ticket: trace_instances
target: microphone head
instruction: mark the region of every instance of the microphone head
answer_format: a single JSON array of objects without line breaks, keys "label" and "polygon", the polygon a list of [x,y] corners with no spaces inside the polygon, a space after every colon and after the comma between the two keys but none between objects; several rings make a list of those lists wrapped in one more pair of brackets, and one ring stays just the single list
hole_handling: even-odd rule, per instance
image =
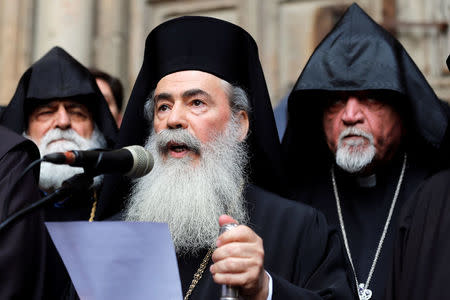
[{"label": "microphone head", "polygon": [[138,145],[129,146],[122,148],[128,150],[132,154],[133,158],[133,166],[129,172],[124,175],[130,178],[138,178],[143,176],[149,173],[152,169],[154,165],[154,159],[150,152],[143,147]]}]

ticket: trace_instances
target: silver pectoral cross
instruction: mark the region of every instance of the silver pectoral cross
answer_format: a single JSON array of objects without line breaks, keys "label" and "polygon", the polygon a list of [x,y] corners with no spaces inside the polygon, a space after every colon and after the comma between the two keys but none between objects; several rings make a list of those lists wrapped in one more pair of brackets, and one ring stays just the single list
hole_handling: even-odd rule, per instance
[{"label": "silver pectoral cross", "polygon": [[364,283],[360,283],[358,286],[358,291],[359,299],[362,300],[367,300],[371,299],[372,295],[372,291],[371,290],[367,288],[366,290],[365,285]]}]

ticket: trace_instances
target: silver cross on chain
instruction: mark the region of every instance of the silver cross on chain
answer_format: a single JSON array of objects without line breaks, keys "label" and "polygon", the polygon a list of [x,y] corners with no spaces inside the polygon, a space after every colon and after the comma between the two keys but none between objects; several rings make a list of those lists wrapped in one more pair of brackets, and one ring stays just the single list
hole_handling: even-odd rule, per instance
[{"label": "silver cross on chain", "polygon": [[371,299],[372,295],[372,291],[370,289],[366,289],[364,283],[360,283],[358,287],[358,291],[359,299],[362,300],[367,300]]}]

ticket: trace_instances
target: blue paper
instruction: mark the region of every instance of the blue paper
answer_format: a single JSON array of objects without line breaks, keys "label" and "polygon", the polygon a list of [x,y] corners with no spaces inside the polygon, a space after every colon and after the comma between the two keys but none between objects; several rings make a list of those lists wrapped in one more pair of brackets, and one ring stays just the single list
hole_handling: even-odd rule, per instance
[{"label": "blue paper", "polygon": [[181,286],[175,252],[167,224],[143,222],[125,222],[113,221],[91,222],[81,221],[79,222],[47,222],[46,226],[55,245],[61,256],[81,300],[119,300],[162,299],[160,300],[182,299]]}]

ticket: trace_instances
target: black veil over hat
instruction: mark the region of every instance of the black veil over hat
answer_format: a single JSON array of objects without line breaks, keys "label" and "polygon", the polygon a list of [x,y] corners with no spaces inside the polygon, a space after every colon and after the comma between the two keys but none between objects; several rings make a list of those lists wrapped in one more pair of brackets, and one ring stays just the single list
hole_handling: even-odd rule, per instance
[{"label": "black veil over hat", "polygon": [[384,100],[399,110],[400,114],[407,117],[408,139],[412,139],[411,153],[428,159],[445,143],[448,135],[448,118],[440,101],[416,65],[399,42],[366,14],[357,4],[352,4],[333,29],[315,50],[297,81],[289,97],[288,112],[288,124],[283,141],[283,151],[289,162],[290,176],[300,165],[306,172],[313,172],[324,167],[328,169],[332,157],[325,140],[322,125],[323,111],[325,106],[327,93],[339,91],[356,91],[367,90],[374,91],[386,96]]},{"label": "black veil over hat", "polygon": [[[123,120],[119,135],[118,147],[135,144],[143,145],[152,128],[144,114],[144,105],[150,92],[154,90],[160,79],[167,75],[178,71],[189,70],[200,70],[214,75],[244,89],[248,93],[251,110],[250,115],[250,131],[247,141],[251,156],[250,169],[250,178],[251,182],[273,191],[279,189],[280,148],[272,109],[261,65],[259,60],[257,45],[251,36],[241,28],[225,21],[207,17],[194,17],[190,16],[173,19],[158,26],[147,36],[143,64],[135,83]],[[107,178],[102,194],[115,200],[100,201],[98,210],[101,217],[108,216],[122,208],[123,200],[128,194],[128,188],[123,188],[128,184],[116,176]]]},{"label": "black veil over hat", "polygon": [[50,51],[37,61],[22,75],[15,93],[12,99],[1,115],[0,124],[20,134],[24,132],[28,125],[28,117],[34,107],[44,102],[58,99],[67,98],[82,103],[87,106],[92,115],[95,122],[107,141],[109,147],[113,147],[117,133],[117,126],[110,112],[109,108],[98,87],[95,80],[87,69],[60,47],[54,47]]}]

